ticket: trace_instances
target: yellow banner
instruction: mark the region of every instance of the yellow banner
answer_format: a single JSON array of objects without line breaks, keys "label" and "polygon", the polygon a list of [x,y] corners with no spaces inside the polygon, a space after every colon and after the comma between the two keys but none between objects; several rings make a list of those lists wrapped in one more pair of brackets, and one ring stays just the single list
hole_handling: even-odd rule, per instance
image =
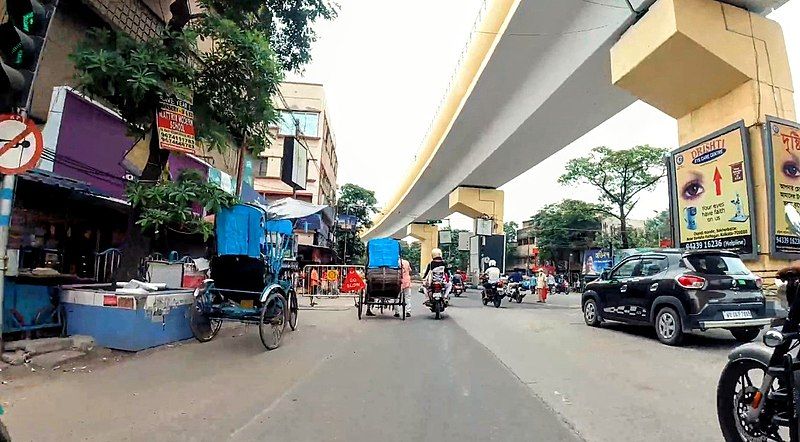
[{"label": "yellow banner", "polygon": [[782,253],[800,253],[800,237],[790,229],[784,213],[784,208],[789,202],[800,210],[800,127],[796,123],[769,121],[769,128],[772,163],[766,167],[771,167],[772,181],[772,215],[774,222],[774,239],[773,250]]},{"label": "yellow banner", "polygon": [[741,254],[749,254],[753,252],[748,182],[751,178],[745,158],[743,139],[743,126],[737,125],[726,132],[679,149],[673,156],[675,179],[672,190],[677,206],[676,220],[679,234],[678,242],[680,247],[690,249],[718,249],[731,250]]}]

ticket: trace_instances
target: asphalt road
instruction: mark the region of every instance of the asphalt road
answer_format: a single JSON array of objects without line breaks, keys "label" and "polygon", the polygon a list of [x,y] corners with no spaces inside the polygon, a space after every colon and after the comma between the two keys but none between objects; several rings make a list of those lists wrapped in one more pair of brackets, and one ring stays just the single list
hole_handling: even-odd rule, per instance
[{"label": "asphalt road", "polygon": [[720,441],[713,402],[718,374],[735,342],[726,332],[689,337],[684,348],[662,346],[648,328],[609,324],[599,329],[584,326],[579,309],[579,295],[555,295],[544,306],[527,299],[523,304],[505,303],[499,309],[481,306],[476,290],[464,298],[454,298],[443,320],[437,321],[419,305],[421,295],[414,295],[414,316],[405,322],[388,315],[358,321],[352,304],[342,299],[324,302],[315,311],[301,310],[299,331],[287,333],[279,350],[264,352],[255,327],[227,326],[213,342],[201,344],[192,341],[138,355],[120,362],[94,361],[87,370],[32,375],[0,386],[0,398],[7,410],[3,417],[15,441],[80,440],[232,440],[307,441],[424,440],[447,441]]},{"label": "asphalt road", "polygon": [[[376,440],[399,441],[425,440],[446,441],[576,441],[580,439],[551,408],[533,394],[501,361],[450,318],[436,321],[417,307],[415,316],[404,322],[387,315],[358,322],[353,307],[343,311],[301,311],[299,330],[288,334],[279,350],[264,352],[255,328],[226,327],[213,342],[202,344],[192,342],[143,354],[117,364],[98,365],[91,372],[57,373],[7,384],[2,399],[8,406],[3,417],[15,441],[78,440],[178,440],[359,441]],[[346,307],[345,300],[322,302]]]}]

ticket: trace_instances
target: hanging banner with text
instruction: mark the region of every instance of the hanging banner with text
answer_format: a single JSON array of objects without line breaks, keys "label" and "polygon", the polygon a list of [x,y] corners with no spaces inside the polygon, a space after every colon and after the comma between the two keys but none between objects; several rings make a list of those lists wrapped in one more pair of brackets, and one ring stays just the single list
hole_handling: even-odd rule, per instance
[{"label": "hanging banner with text", "polygon": [[781,257],[797,258],[800,253],[800,237],[790,228],[785,215],[785,205],[792,204],[800,210],[800,127],[798,123],[767,116],[766,132],[764,138],[769,195],[768,196],[770,223],[770,252]]},{"label": "hanging banner with text", "polygon": [[729,250],[754,259],[755,228],[751,214],[752,188],[749,157],[748,134],[742,121],[673,151],[669,165],[671,205],[675,222],[675,233],[679,247],[689,249],[712,249]]},{"label": "hanging banner with text", "polygon": [[181,98],[174,96],[162,99],[157,114],[157,128],[159,145],[161,149],[179,152],[187,154],[191,154],[195,152],[195,137],[194,118],[191,98]]}]

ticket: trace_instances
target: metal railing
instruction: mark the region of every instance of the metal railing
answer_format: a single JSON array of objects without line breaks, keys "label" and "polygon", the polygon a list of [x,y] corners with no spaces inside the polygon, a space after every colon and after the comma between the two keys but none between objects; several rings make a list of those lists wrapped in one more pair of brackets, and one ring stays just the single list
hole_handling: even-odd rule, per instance
[{"label": "metal railing", "polygon": [[296,293],[300,296],[309,298],[311,307],[315,305],[315,299],[319,299],[352,298],[357,299],[363,290],[355,292],[345,292],[343,289],[343,283],[347,274],[354,271],[360,275],[363,279],[365,275],[365,267],[362,265],[306,265],[303,269],[298,280],[295,285]]}]

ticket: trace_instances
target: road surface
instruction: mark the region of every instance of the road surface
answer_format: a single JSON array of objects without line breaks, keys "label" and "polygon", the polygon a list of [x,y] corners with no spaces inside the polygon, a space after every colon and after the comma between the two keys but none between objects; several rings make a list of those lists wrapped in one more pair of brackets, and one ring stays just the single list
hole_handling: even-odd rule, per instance
[{"label": "road surface", "polygon": [[119,362],[94,361],[89,370],[32,375],[0,386],[6,421],[15,441],[80,440],[316,441],[419,440],[446,441],[720,441],[714,410],[714,391],[718,374],[734,341],[724,333],[690,338],[685,348],[661,346],[648,329],[617,325],[595,329],[583,325],[578,304],[580,295],[555,295],[546,306],[528,299],[522,304],[505,304],[499,309],[482,306],[474,290],[465,298],[454,299],[443,320],[436,321],[414,300],[414,316],[404,322],[389,315],[357,321],[354,308],[342,299],[322,302],[322,309],[301,311],[299,331],[288,332],[280,349],[265,353],[255,327],[228,326],[210,343],[185,342],[181,345],[148,352]]}]

